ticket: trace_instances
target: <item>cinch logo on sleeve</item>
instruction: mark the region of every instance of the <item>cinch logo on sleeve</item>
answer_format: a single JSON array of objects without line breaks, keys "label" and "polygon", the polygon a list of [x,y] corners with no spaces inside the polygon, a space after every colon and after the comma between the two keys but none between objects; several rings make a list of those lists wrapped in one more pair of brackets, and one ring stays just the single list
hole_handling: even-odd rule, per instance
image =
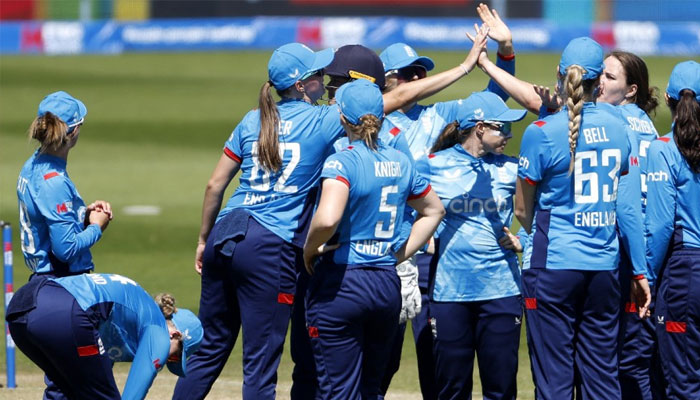
[{"label": "cinch logo on sleeve", "polygon": [[524,168],[527,169],[529,168],[529,159],[528,161],[527,157],[521,156],[519,159],[519,166]]},{"label": "cinch logo on sleeve", "polygon": [[666,173],[662,171],[658,171],[656,172],[648,172],[647,175],[647,179],[649,182],[653,182],[668,181],[669,178],[667,173]]},{"label": "cinch logo on sleeve", "polygon": [[333,169],[342,170],[342,163],[337,160],[328,160],[330,161],[325,162],[323,168],[326,169],[326,168]]}]

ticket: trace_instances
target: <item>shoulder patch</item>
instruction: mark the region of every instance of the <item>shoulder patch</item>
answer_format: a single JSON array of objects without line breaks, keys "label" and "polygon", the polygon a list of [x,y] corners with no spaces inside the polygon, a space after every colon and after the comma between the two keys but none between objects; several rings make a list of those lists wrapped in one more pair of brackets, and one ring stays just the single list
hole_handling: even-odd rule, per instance
[{"label": "shoulder patch", "polygon": [[666,143],[670,142],[670,139],[672,138],[666,137],[660,137],[656,140],[658,140],[662,141]]},{"label": "shoulder patch", "polygon": [[542,120],[538,120],[538,121],[533,122],[533,124],[539,127],[545,126],[546,122]]},{"label": "shoulder patch", "polygon": [[48,173],[43,176],[44,180],[47,180],[60,175],[59,174],[59,173],[55,171],[53,171]]},{"label": "shoulder patch", "polygon": [[394,127],[388,132],[393,136],[397,136],[401,131],[398,127]]}]

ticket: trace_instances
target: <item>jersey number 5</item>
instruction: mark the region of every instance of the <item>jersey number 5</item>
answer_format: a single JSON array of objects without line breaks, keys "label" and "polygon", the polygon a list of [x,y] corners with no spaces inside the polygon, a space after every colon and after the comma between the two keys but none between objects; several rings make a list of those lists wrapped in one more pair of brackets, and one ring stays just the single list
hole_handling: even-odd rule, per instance
[{"label": "jersey number 5", "polygon": [[[389,239],[393,238],[398,206],[393,204],[388,203],[388,198],[390,194],[398,194],[398,185],[391,185],[389,186],[383,186],[382,188],[380,204],[379,208],[380,218],[377,222],[375,228],[375,238]],[[388,212],[388,222],[383,217],[387,215]],[[384,230],[385,223],[389,226]]]}]

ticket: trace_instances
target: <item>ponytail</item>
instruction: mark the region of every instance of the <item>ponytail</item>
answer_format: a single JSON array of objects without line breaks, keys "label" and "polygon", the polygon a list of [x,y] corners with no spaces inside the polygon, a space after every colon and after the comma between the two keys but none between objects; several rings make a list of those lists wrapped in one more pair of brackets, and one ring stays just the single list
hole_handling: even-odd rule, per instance
[{"label": "ponytail", "polygon": [[174,297],[170,294],[166,293],[161,293],[156,295],[154,299],[156,303],[159,307],[162,313],[166,320],[170,320],[173,314],[177,312],[177,308],[175,306],[175,301]]},{"label": "ponytail", "polygon": [[453,146],[458,143],[461,144],[471,131],[471,129],[465,130],[459,130],[459,121],[453,121],[453,122],[445,126],[430,150],[431,153],[435,153]]},{"label": "ponytail", "polygon": [[56,151],[67,142],[68,125],[55,115],[49,112],[47,112],[41,116],[36,117],[29,129],[29,138],[38,140],[41,143],[40,152],[44,154],[47,150]]},{"label": "ponytail", "polygon": [[279,153],[279,141],[278,130],[280,118],[278,110],[270,91],[272,87],[271,82],[267,80],[261,88],[259,96],[260,126],[260,130],[258,142],[257,156],[261,166],[266,170],[276,172],[282,167],[282,159]]},{"label": "ponytail", "polygon": [[673,131],[674,140],[680,152],[694,173],[700,173],[700,104],[695,98],[695,93],[687,88],[681,91],[679,100],[669,99],[671,110],[675,117],[675,121]]},{"label": "ponytail", "polygon": [[378,133],[382,125],[382,120],[371,114],[367,114],[360,117],[359,122],[357,125],[347,122],[347,124],[352,131],[352,133],[364,142],[368,148],[375,150],[377,149]]},{"label": "ponytail", "polygon": [[587,80],[582,80],[586,70],[578,65],[572,65],[567,68],[566,74],[563,79],[563,88],[568,114],[568,133],[569,147],[571,158],[569,168],[569,176],[574,172],[576,150],[581,124],[583,105],[586,100],[592,101],[594,96],[594,89],[599,85],[599,77]]}]

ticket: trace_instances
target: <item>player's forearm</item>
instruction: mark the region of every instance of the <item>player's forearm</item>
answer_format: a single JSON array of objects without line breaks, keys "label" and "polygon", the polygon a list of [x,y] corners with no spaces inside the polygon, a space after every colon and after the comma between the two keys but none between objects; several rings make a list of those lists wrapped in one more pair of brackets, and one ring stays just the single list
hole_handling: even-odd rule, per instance
[{"label": "player's forearm", "polygon": [[513,99],[531,112],[537,114],[542,104],[542,100],[535,91],[532,84],[521,80],[510,74],[490,61],[486,61],[480,65],[481,69]]},{"label": "player's forearm", "polygon": [[400,85],[395,89],[383,95],[384,103],[384,113],[388,114],[408,104],[414,103],[422,99],[429,97],[447,87],[461,78],[466,75],[464,67],[458,66],[449,70],[421,79]]},{"label": "player's forearm", "polygon": [[202,210],[202,216],[199,237],[198,241],[201,243],[205,243],[214,224],[222,203],[223,196],[225,191],[225,187],[221,187],[210,182],[207,187],[204,198]]},{"label": "player's forearm", "polygon": [[396,254],[397,263],[401,263],[412,256],[428,242],[437,228],[442,218],[442,214],[439,215],[419,216],[413,224],[410,235],[406,243],[399,250]]}]

